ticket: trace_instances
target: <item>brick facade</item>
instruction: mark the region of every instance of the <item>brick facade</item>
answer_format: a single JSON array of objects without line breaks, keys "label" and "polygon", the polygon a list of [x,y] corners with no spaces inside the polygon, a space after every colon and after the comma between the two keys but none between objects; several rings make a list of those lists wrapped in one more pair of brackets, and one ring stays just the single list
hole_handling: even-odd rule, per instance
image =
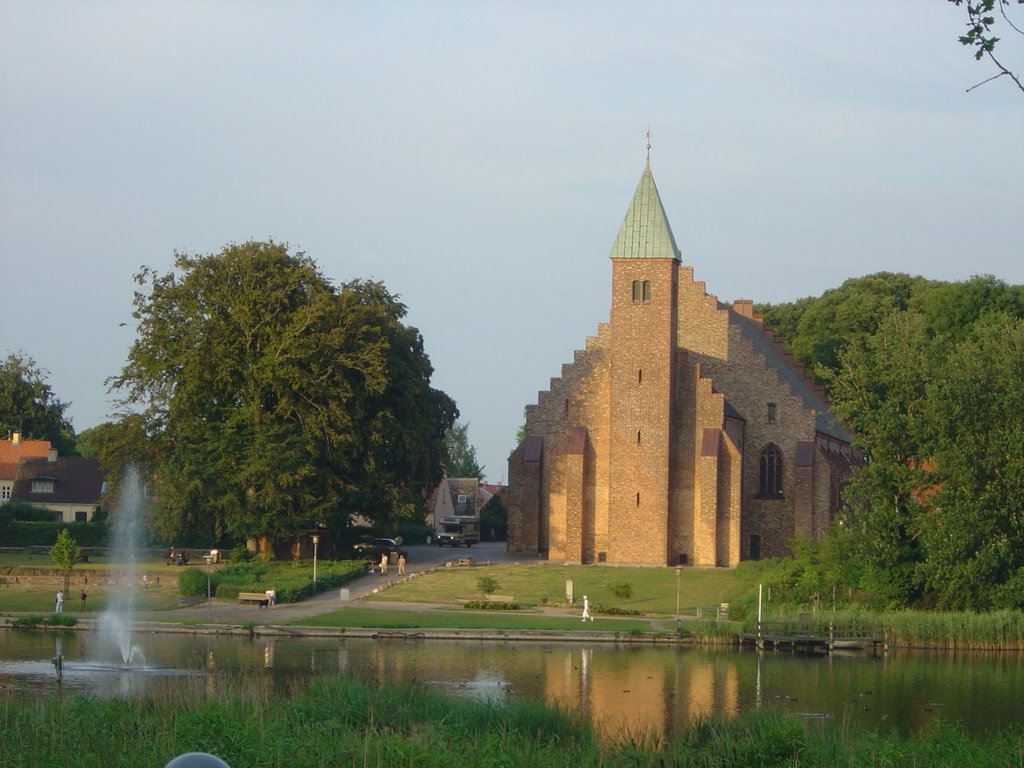
[{"label": "brick facade", "polygon": [[820,536],[836,510],[838,494],[854,459],[848,434],[832,421],[823,394],[753,312],[750,300],[726,306],[708,293],[681,260],[648,164],[645,169],[612,251],[612,293],[610,319],[526,410],[526,438],[509,459],[509,549],[542,552],[551,560],[573,563],[607,562],[624,564],[733,566],[741,559],[786,554],[794,535]]}]

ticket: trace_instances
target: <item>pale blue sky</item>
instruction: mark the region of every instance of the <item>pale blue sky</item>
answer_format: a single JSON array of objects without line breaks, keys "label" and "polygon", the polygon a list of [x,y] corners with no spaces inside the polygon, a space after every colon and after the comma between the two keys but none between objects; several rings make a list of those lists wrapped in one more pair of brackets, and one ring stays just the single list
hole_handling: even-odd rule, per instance
[{"label": "pale blue sky", "polygon": [[[955,281],[981,273],[1024,284],[1021,232],[1024,219],[1024,95],[1002,80],[965,94],[964,90],[994,73],[957,43],[963,13],[943,0],[828,2],[251,2],[0,2],[0,354],[22,349],[41,364],[79,431],[102,422],[111,410],[103,379],[120,371],[131,340],[132,275],[144,264],[166,272],[175,249],[208,254],[231,242],[272,238],[307,252],[331,279],[379,278],[406,303],[436,368],[433,383],[456,399],[490,481],[502,480],[524,408],[609,316],[609,251],[644,165],[645,130],[653,132],[652,168],[684,260],[718,298],[778,302],[818,294],[850,277],[887,269]],[[1024,70],[1024,43],[1007,38],[1001,51],[1016,70]]]}]

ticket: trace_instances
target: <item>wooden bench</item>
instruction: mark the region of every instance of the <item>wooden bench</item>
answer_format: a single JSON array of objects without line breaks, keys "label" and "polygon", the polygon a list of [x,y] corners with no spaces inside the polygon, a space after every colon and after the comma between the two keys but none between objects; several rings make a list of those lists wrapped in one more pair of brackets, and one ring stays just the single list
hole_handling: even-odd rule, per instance
[{"label": "wooden bench", "polygon": [[265,607],[269,607],[269,600],[268,595],[264,592],[240,592],[238,596],[238,600],[240,603],[253,602],[257,603],[260,608]]}]

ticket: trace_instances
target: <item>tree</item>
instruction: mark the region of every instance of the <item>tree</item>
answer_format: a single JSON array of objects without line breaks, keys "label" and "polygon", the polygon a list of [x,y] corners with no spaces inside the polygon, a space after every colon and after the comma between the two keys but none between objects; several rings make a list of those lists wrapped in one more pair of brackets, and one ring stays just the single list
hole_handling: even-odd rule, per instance
[{"label": "tree", "polygon": [[406,309],[380,283],[356,280],[335,288],[308,257],[277,243],[246,242],[210,255],[175,254],[175,273],[159,274],[145,267],[138,275],[134,307],[139,331],[122,373],[109,382],[121,394],[123,431],[114,445],[137,445],[150,464],[155,489],[154,525],[166,539],[197,532],[215,538],[279,537],[315,525],[344,526],[353,512],[381,522],[411,516],[423,488],[434,486],[441,476],[442,437],[458,413],[450,397],[430,387],[431,367],[418,331],[401,323]]},{"label": "tree", "polygon": [[906,310],[913,296],[927,281],[922,278],[899,273],[880,272],[862,277],[847,279],[839,288],[827,290],[817,299],[802,299],[792,304],[759,307],[766,320],[786,342],[796,357],[821,376],[823,369],[837,370],[840,366],[839,357],[844,348],[875,333],[883,321],[894,311]]},{"label": "tree", "polygon": [[[1008,0],[947,0],[965,11],[967,31],[958,38],[961,44],[973,49],[975,58],[979,61],[986,59],[994,65],[999,73],[966,90],[970,91],[983,84],[1004,76],[1009,77],[1023,93],[1024,87],[1021,78],[1002,63],[995,55],[995,48],[1000,39],[997,35],[1000,29],[1019,35],[1024,35],[1020,22],[1015,23],[1006,12],[1011,6]],[[994,15],[997,7],[1001,21]]]},{"label": "tree", "polygon": [[80,550],[75,540],[71,537],[66,528],[62,528],[50,550],[50,557],[60,569],[63,575],[63,591],[66,597],[69,591],[71,573],[80,556]]},{"label": "tree", "polygon": [[47,372],[39,367],[33,359],[22,352],[10,353],[0,365],[0,433],[7,435],[18,431],[25,439],[48,440],[63,456],[74,452],[75,438],[73,429],[65,414],[68,405],[56,398],[47,382]]},{"label": "tree", "polygon": [[446,432],[444,438],[445,457],[444,464],[449,477],[469,478],[473,477],[480,478],[485,470],[477,463],[475,447],[470,444],[468,436],[469,423],[464,423],[456,421]]},{"label": "tree", "polygon": [[1024,386],[1024,320],[1003,316],[978,322],[971,336],[953,350],[947,370],[955,365],[956,375],[938,376],[929,384],[926,403],[930,437],[931,492],[926,494],[927,520],[921,529],[921,544],[927,558],[921,569],[921,579],[940,608],[966,610],[996,606],[1018,609],[1024,607]]},{"label": "tree", "polygon": [[882,323],[877,333],[846,348],[840,355],[840,371],[829,374],[834,413],[855,432],[857,445],[869,458],[864,466],[857,468],[844,496],[847,507],[839,522],[851,533],[849,557],[860,564],[861,583],[857,585],[888,605],[905,606],[919,599],[921,591],[916,569],[923,556],[919,540],[920,510],[918,489],[922,487],[927,455],[922,449],[922,435],[928,433],[925,424],[925,388],[935,366],[933,351],[924,332],[920,315],[894,312]]}]

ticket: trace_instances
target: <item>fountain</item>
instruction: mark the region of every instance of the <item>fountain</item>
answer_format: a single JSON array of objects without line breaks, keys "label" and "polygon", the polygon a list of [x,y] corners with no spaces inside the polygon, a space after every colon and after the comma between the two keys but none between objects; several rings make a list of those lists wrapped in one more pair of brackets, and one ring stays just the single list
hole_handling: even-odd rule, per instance
[{"label": "fountain", "polygon": [[121,585],[112,591],[107,607],[100,616],[95,631],[96,654],[105,659],[113,658],[115,662],[125,666],[143,665],[145,661],[141,649],[131,641],[131,616],[134,611],[135,594],[138,580],[137,552],[145,538],[145,525],[146,519],[144,482],[138,469],[130,465],[123,474],[117,502],[111,516],[112,526],[111,559],[122,570]]}]

